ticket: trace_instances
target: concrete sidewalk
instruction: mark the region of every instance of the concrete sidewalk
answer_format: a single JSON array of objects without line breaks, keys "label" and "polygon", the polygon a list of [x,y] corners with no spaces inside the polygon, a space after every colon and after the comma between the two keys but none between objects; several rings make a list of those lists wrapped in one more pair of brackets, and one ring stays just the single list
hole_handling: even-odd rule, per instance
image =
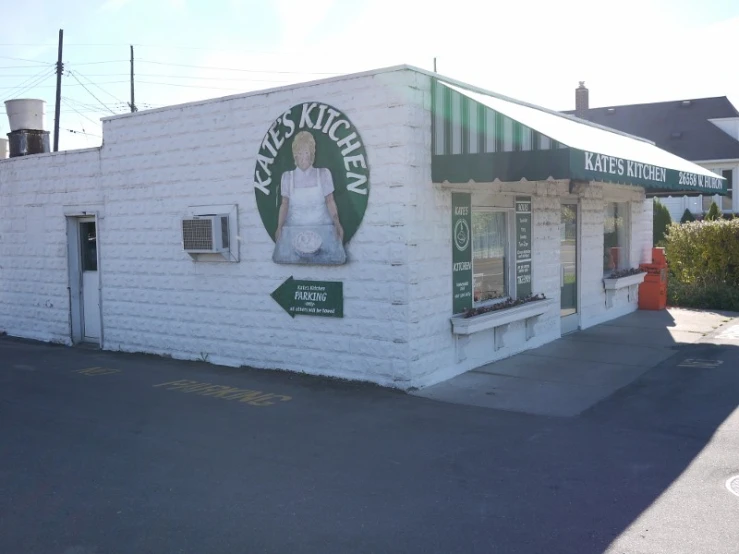
[{"label": "concrete sidewalk", "polygon": [[678,353],[681,346],[695,344],[725,330],[739,317],[736,313],[671,308],[663,311],[639,311],[603,324],[569,335],[543,346],[473,370],[441,383],[414,392],[415,396],[446,402],[547,416],[574,417],[635,380],[650,369]]}]

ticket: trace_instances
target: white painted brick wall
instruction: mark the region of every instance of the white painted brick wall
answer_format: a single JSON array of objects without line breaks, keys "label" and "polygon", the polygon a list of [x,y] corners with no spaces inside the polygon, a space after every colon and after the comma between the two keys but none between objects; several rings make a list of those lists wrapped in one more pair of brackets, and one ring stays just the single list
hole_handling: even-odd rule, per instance
[{"label": "white painted brick wall", "polygon": [[100,165],[99,150],[68,152],[0,160],[0,330],[16,336],[70,344],[66,227],[64,205],[95,203],[102,197],[98,188]]},{"label": "white painted brick wall", "polygon": [[[503,348],[494,351],[493,330],[476,333],[468,339],[461,338],[458,345],[451,331],[452,296],[451,191],[442,189],[437,185],[419,191],[424,199],[415,219],[415,231],[410,232],[418,246],[414,250],[423,261],[413,265],[411,292],[413,304],[411,310],[411,370],[413,377],[413,386],[426,386],[488,363],[543,344],[560,336],[559,321],[559,200],[555,184],[525,183],[509,189],[507,197],[494,197],[502,204],[509,204],[514,195],[532,195],[533,208],[532,229],[534,247],[533,270],[533,291],[555,300],[548,313],[540,317],[535,325],[535,337],[526,342],[523,322],[510,325],[505,337]],[[481,184],[473,187],[473,206],[484,196],[489,198],[490,192],[501,193],[501,184]],[[460,347],[465,358],[460,360]]]},{"label": "white painted brick wall", "polygon": [[[463,347],[467,358],[460,362],[451,327],[451,192],[431,183],[430,137],[430,84],[428,76],[403,70],[234,97],[118,117],[105,122],[103,149],[0,160],[0,329],[12,335],[69,343],[70,328],[65,210],[71,206],[97,206],[100,210],[98,234],[102,285],[104,348],[157,353],[192,360],[206,354],[212,363],[284,369],[373,381],[402,388],[428,384],[559,337],[559,247],[560,196],[568,189],[563,182],[477,185],[475,195],[495,193],[506,200],[519,193],[533,196],[533,290],[555,300],[551,310],[536,323],[536,338],[525,342],[523,325],[511,325],[504,349],[493,351],[492,331],[475,334]],[[286,109],[301,102],[318,100],[332,104],[348,115],[361,134],[367,150],[371,174],[369,202],[364,221],[348,247],[350,263],[337,267],[282,266],[271,262],[273,244],[259,218],[252,183],[256,152],[267,128]],[[239,210],[240,263],[195,263],[181,248],[180,219],[191,205],[236,204]],[[297,279],[335,280],[344,282],[345,318],[289,317],[269,295],[290,275]],[[596,186],[583,198],[583,253],[598,260],[594,267],[583,267],[583,289],[591,296],[583,307],[584,322],[601,317],[602,191]],[[635,250],[651,239],[651,203],[648,216],[634,207]]]},{"label": "white painted brick wall", "polygon": [[629,288],[620,289],[614,292],[611,306],[607,307],[606,296],[602,281],[603,277],[602,261],[604,255],[603,232],[605,203],[609,201],[630,202],[630,229],[629,262],[631,267],[637,267],[641,263],[651,260],[652,230],[652,221],[651,200],[646,200],[643,189],[634,187],[602,184],[593,184],[584,195],[582,202],[583,224],[583,260],[593,260],[592,264],[584,263],[582,274],[582,304],[581,327],[584,329],[627,314],[638,309],[638,294],[633,294]]},{"label": "white painted brick wall", "polygon": [[[409,299],[406,212],[413,209],[415,176],[426,155],[400,146],[424,131],[411,125],[415,108],[412,99],[419,96],[416,73],[407,70],[355,77],[135,114],[104,122],[105,144],[101,151],[37,156],[0,162],[0,199],[2,263],[0,281],[7,284],[0,294],[0,329],[13,335],[69,342],[69,310],[65,222],[62,205],[97,204],[104,206],[98,229],[105,348],[160,353],[191,360],[205,354],[215,363],[286,369],[374,381],[403,388],[409,381]],[[271,261],[273,243],[260,222],[252,184],[255,160],[262,138],[274,119],[294,104],[319,99],[346,112],[363,137],[371,172],[371,187],[365,220],[347,248],[351,262],[341,267],[280,266]],[[241,263],[196,263],[182,251],[179,222],[189,205],[238,204]],[[297,279],[337,280],[344,282],[344,319],[289,317],[269,294],[291,275]]]},{"label": "white painted brick wall", "polygon": [[644,198],[641,202],[636,202],[632,203],[632,230],[634,237],[632,244],[631,252],[632,266],[635,267],[640,263],[652,263],[653,231],[653,200]]}]

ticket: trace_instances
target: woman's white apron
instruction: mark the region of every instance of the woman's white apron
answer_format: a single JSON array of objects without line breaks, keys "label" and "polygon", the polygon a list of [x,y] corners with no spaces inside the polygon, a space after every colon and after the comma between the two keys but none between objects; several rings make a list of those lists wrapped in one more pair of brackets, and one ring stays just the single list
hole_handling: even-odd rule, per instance
[{"label": "woman's white apron", "polygon": [[290,226],[306,226],[331,225],[332,221],[327,207],[320,180],[320,172],[317,168],[312,168],[310,177],[314,177],[316,185],[307,187],[294,187],[295,175],[295,171],[290,172],[290,196],[288,212],[285,225]]}]

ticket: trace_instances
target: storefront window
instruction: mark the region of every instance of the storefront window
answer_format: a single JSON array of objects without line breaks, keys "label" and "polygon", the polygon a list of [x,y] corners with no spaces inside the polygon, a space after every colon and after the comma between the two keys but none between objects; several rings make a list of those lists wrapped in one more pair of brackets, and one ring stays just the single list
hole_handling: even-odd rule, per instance
[{"label": "storefront window", "polygon": [[472,225],[473,255],[472,265],[474,285],[474,302],[482,302],[507,296],[507,258],[506,254],[507,244],[507,220],[505,212],[479,208],[472,211]]},{"label": "storefront window", "polygon": [[604,274],[608,274],[615,270],[625,269],[630,267],[629,261],[628,226],[628,203],[622,203],[608,202],[605,204],[604,223]]}]

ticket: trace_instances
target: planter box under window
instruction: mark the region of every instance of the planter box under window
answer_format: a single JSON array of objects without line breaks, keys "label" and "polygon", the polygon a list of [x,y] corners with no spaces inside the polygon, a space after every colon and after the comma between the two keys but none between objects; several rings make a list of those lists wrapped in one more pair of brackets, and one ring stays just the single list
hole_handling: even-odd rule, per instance
[{"label": "planter box under window", "polygon": [[613,304],[613,298],[617,290],[628,288],[629,290],[629,302],[631,297],[637,295],[637,286],[645,280],[646,272],[640,273],[619,278],[604,278],[603,281],[604,287],[606,294],[606,307],[611,308]]},{"label": "planter box under window", "polygon": [[529,302],[515,307],[485,313],[466,318],[461,314],[456,315],[451,318],[452,328],[452,333],[457,336],[468,336],[479,332],[494,329],[494,347],[496,351],[503,347],[503,336],[509,324],[522,321],[526,324],[526,341],[534,337],[534,324],[537,318],[549,310],[553,301],[548,299]]}]

